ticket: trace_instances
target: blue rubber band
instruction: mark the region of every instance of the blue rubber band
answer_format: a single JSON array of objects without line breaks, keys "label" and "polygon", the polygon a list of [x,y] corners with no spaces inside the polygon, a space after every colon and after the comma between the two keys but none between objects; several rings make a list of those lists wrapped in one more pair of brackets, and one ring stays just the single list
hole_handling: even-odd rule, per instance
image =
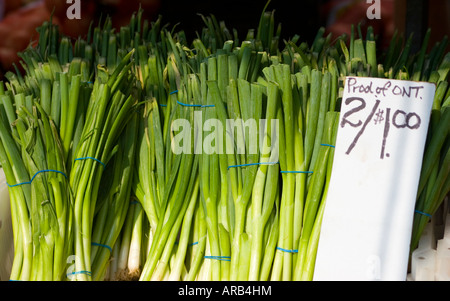
[{"label": "blue rubber band", "polygon": [[256,165],[270,165],[277,164],[280,162],[265,162],[261,163],[251,163],[239,165],[232,165],[228,166],[227,170],[228,169],[236,167],[242,167]]},{"label": "blue rubber band", "polygon": [[192,104],[186,104],[181,102],[177,100],[177,103],[183,106],[190,107],[202,107],[200,108],[207,107],[213,107],[216,105],[208,105]]},{"label": "blue rubber band", "polygon": [[[197,242],[194,242],[187,245],[190,247],[198,244],[198,240]],[[175,245],[178,245],[180,243],[177,241],[176,240]]]},{"label": "blue rubber band", "polygon": [[53,172],[62,174],[67,180],[67,176],[66,174],[62,172],[57,170],[47,169],[48,170],[43,170],[36,172],[33,176],[30,181],[20,183],[12,185],[11,185],[7,183],[7,186],[11,188],[14,187],[27,184],[31,184],[34,179],[38,174],[46,172]]},{"label": "blue rubber band", "polygon": [[[187,245],[189,246],[193,246],[198,244],[198,240],[197,242],[194,242]],[[179,243],[179,241],[177,241],[173,244],[178,245]]]},{"label": "blue rubber band", "polygon": [[280,171],[280,173],[300,173],[307,174],[305,173],[309,174],[311,174],[314,172],[312,171]]},{"label": "blue rubber band", "polygon": [[231,256],[204,256],[205,259],[211,259],[225,261],[231,261]]},{"label": "blue rubber band", "polygon": [[[189,104],[183,103],[177,100],[177,103],[183,106],[190,107],[202,107],[200,108],[209,107],[213,107],[216,105],[207,105],[193,104]],[[169,95],[171,95],[179,92],[177,91],[179,90],[176,90],[169,93]]]},{"label": "blue rubber band", "polygon": [[415,212],[426,216],[430,218],[432,217],[432,215],[418,210],[415,210]]},{"label": "blue rubber band", "polygon": [[92,272],[88,271],[80,271],[76,272],[73,272],[65,275],[68,276],[79,274],[85,274],[89,276],[92,276]]},{"label": "blue rubber band", "polygon": [[92,157],[81,157],[83,158],[78,158],[73,161],[85,160],[90,159],[95,161],[99,163],[103,166],[104,169],[106,169],[106,165],[104,163],[97,159]]},{"label": "blue rubber band", "polygon": [[276,249],[284,252],[291,253],[298,253],[298,250],[293,250],[285,249],[278,247],[276,247]]},{"label": "blue rubber band", "polygon": [[167,107],[167,105],[165,104],[159,104],[159,106],[163,107]]},{"label": "blue rubber band", "polygon": [[336,147],[334,145],[326,144],[321,144],[321,146],[326,146],[334,148]]},{"label": "blue rubber band", "polygon": [[107,248],[112,254],[112,248],[110,246],[103,244],[101,244],[93,242],[92,241],[91,245],[96,246]]}]

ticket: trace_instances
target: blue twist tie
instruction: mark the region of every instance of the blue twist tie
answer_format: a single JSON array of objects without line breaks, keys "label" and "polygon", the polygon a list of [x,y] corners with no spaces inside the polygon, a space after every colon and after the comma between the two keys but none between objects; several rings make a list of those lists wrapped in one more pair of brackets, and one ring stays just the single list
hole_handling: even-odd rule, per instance
[{"label": "blue twist tie", "polygon": [[34,179],[38,174],[46,172],[53,172],[62,174],[67,180],[67,176],[66,174],[62,172],[57,170],[47,169],[46,170],[42,170],[35,173],[31,179],[30,181],[20,183],[12,185],[9,185],[7,182],[7,186],[11,188],[14,187],[27,184],[31,184]]},{"label": "blue twist tie", "polygon": [[270,165],[277,164],[280,162],[266,162],[262,163],[251,163],[239,165],[232,165],[228,166],[227,170],[228,169],[236,167],[241,167],[257,165]]},{"label": "blue twist tie", "polygon": [[200,108],[207,107],[213,107],[216,105],[208,105],[192,104],[186,104],[181,102],[177,100],[177,103],[183,106],[190,107],[202,107]]},{"label": "blue twist tie", "polygon": [[430,218],[432,217],[432,215],[418,210],[415,210],[415,212],[426,216]]},{"label": "blue twist tie", "polygon": [[179,92],[177,91],[179,90],[176,90],[169,93],[169,95],[171,95]]},{"label": "blue twist tie", "polygon": [[314,172],[312,171],[280,171],[280,173],[296,173],[307,174],[311,174]]},{"label": "blue twist tie", "polygon": [[278,247],[276,247],[276,249],[284,252],[291,253],[298,253],[298,250],[293,250],[285,249]]},{"label": "blue twist tie", "polygon": [[104,163],[97,159],[92,157],[81,157],[83,158],[78,158],[73,161],[87,160],[88,159],[93,160],[99,163],[103,166],[104,169],[106,169],[106,165]]},{"label": "blue twist tie", "polygon": [[204,256],[205,259],[212,259],[224,261],[231,261],[231,256]]},{"label": "blue twist tie", "polygon": [[163,107],[167,107],[167,105],[165,104],[159,104],[159,106]]},{"label": "blue twist tie", "polygon": [[106,248],[112,253],[112,248],[110,246],[103,244],[101,244],[93,242],[92,241],[91,245],[96,246],[97,246],[101,247]]},{"label": "blue twist tie", "polygon": [[334,148],[336,147],[334,145],[326,144],[321,144],[321,146],[326,146]]}]

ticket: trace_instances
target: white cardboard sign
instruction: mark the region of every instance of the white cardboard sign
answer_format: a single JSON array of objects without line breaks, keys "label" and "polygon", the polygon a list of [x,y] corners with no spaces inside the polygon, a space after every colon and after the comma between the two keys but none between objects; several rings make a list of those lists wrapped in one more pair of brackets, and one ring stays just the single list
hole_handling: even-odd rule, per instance
[{"label": "white cardboard sign", "polygon": [[395,280],[406,280],[410,242],[415,204],[424,148],[435,90],[435,85],[430,83],[374,78],[346,77],[342,101],[339,127],[336,140],[334,160],[327,200],[321,231],[314,275],[314,280]]}]

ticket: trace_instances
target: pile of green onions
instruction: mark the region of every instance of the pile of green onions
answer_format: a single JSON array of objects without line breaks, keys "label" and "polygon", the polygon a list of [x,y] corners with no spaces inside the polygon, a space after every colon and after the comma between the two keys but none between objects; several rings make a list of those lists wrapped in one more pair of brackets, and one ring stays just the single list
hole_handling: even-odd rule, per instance
[{"label": "pile of green onions", "polygon": [[[241,42],[237,30],[231,31],[213,16],[201,16],[206,26],[191,43],[184,33],[163,25],[161,17],[150,23],[142,18],[142,10],[133,14],[129,24],[115,31],[109,18],[91,27],[85,39],[79,38],[73,43],[49,21],[37,29],[40,35],[38,45],[21,53],[23,71],[8,72],[6,83],[0,84],[0,160],[9,185],[15,240],[15,256],[11,280],[204,280],[225,281],[312,280],[333,158],[344,78],[349,75],[428,81],[437,85],[416,206],[417,211],[415,215],[411,251],[415,248],[425,225],[449,192],[448,132],[450,93],[448,86],[450,56],[445,50],[448,42],[446,37],[427,52],[429,31],[419,54],[410,53],[411,40],[395,35],[387,53],[378,53],[372,28],[363,37],[360,26],[353,28],[351,37],[341,36],[333,40],[321,27],[310,46],[295,36],[281,44],[281,26],[275,24],[273,12],[266,11],[267,2],[256,30],[250,30]],[[258,130],[250,133],[250,125]]]}]

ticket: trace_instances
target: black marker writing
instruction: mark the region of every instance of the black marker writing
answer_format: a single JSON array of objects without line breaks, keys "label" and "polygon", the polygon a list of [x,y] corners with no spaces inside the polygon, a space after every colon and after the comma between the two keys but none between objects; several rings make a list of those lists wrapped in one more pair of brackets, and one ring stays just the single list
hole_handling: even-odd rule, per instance
[{"label": "black marker writing", "polygon": [[[382,146],[381,151],[380,158],[383,159],[384,159],[385,154],[385,150],[386,142],[389,132],[390,126],[390,108],[387,108],[386,110],[385,123],[383,134]],[[386,154],[386,156],[389,156],[389,154]]]},{"label": "black marker writing", "polygon": [[364,132],[368,124],[372,119],[379,105],[380,101],[381,100],[376,100],[376,102],[371,112],[366,119],[362,127],[353,140],[346,152],[347,156],[351,151],[354,147]]},{"label": "black marker writing", "polygon": [[[416,129],[420,127],[421,121],[419,115],[413,112],[411,113],[407,113],[401,110],[398,110],[394,113],[393,118],[393,125],[398,128],[403,128],[407,127],[410,129]],[[399,123],[398,120],[398,115],[403,116],[403,123]],[[416,123],[411,123],[411,122],[412,117],[414,122]]]},{"label": "black marker writing", "polygon": [[358,106],[346,112],[343,116],[341,123],[341,127],[345,127],[343,126],[347,123],[353,127],[357,127],[361,125],[362,123],[361,119],[360,121],[359,119],[357,123],[350,122],[347,118],[351,115],[357,112],[358,112],[366,107],[366,103],[365,103],[364,99],[363,99],[359,97],[350,97],[345,100],[345,104],[348,105],[352,102],[354,101],[358,101],[362,103]]},{"label": "black marker writing", "polygon": [[342,119],[340,123],[340,127],[344,127],[348,125],[354,128],[361,127],[349,146],[346,152],[347,155],[349,155],[358,142],[359,138],[363,135],[366,128],[371,121],[373,121],[375,125],[380,124],[384,121],[384,127],[380,158],[390,157],[388,153],[385,153],[386,143],[389,133],[391,124],[398,129],[408,128],[413,130],[419,128],[421,124],[421,118],[417,113],[413,112],[408,113],[399,109],[395,111],[391,118],[391,108],[387,108],[384,110],[379,107],[381,101],[377,99],[369,114],[366,117],[364,122],[359,119],[351,121],[350,117],[357,118],[354,115],[362,110],[366,107],[366,100],[360,97],[350,97],[344,100],[344,105],[350,105],[356,101],[357,106],[351,108],[342,115]]},{"label": "black marker writing", "polygon": [[346,84],[348,93],[357,94],[374,94],[378,96],[388,97],[389,96],[399,96],[411,98],[421,98],[419,94],[422,89],[424,89],[424,86],[417,86],[407,85],[395,84],[395,81],[388,80],[381,86],[376,86],[373,81],[369,81],[369,83],[361,83],[361,81],[358,82],[358,78],[348,77]]}]

